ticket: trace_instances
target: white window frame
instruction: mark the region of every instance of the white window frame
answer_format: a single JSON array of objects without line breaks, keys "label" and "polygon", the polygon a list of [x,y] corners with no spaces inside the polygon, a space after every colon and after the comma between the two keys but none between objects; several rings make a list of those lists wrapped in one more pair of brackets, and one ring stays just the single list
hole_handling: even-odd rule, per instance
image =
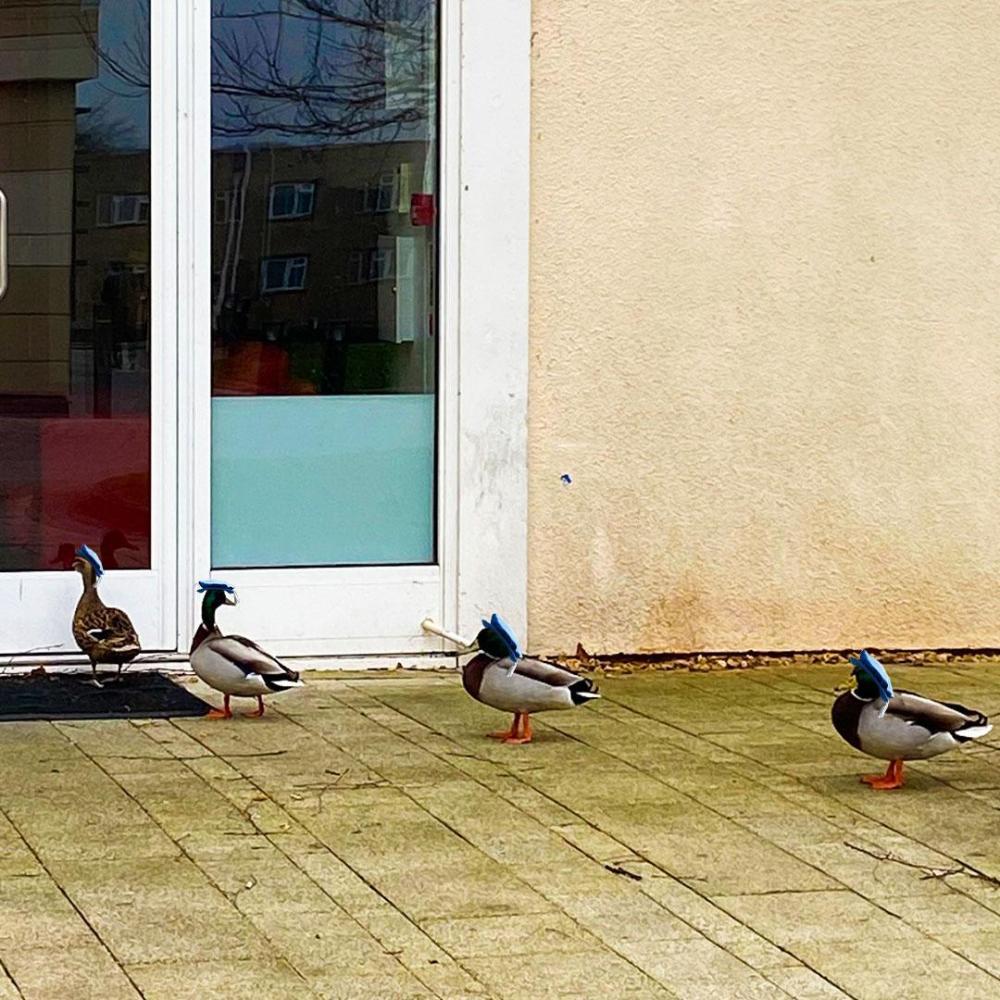
[{"label": "white window frame", "polygon": [[[439,233],[438,562],[435,566],[318,568],[296,571],[299,584],[332,595],[324,606],[309,607],[282,635],[268,636],[263,614],[231,621],[231,627],[245,626],[280,655],[323,656],[370,653],[376,663],[449,649],[448,645],[421,633],[418,622],[430,613],[449,628],[474,636],[482,613],[498,609],[527,643],[527,458],[529,161],[531,0],[441,0]],[[210,0],[191,0],[178,6],[179,108],[179,246],[182,252],[178,293],[180,334],[179,384],[185,388],[180,401],[179,439],[189,446],[181,449],[179,490],[178,643],[185,650],[197,618],[192,581],[210,572],[211,476],[211,375],[209,357],[211,302],[211,227],[210,102],[205,99],[210,85]],[[261,610],[289,600],[289,570],[228,572],[227,576],[241,591],[241,606]],[[371,598],[362,606],[338,607],[336,593],[366,588]],[[404,608],[406,625],[389,630],[382,624],[385,608]],[[310,634],[312,618],[321,613],[326,639]]]},{"label": "white window frame", "polygon": [[[273,183],[270,188],[269,195],[269,219],[276,221],[309,218],[314,214],[316,182],[289,182],[283,181]],[[276,192],[281,188],[293,188],[293,212],[279,213],[275,211],[275,204]],[[300,196],[308,192],[308,209],[299,211],[298,204]]]}]

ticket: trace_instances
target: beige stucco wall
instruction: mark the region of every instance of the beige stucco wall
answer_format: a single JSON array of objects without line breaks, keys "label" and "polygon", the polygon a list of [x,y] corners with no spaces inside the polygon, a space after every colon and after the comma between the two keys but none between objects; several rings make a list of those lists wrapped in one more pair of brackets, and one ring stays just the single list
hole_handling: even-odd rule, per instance
[{"label": "beige stucco wall", "polygon": [[535,650],[641,650],[1000,645],[1000,8],[987,0],[972,2],[790,2],[759,0],[599,3],[586,0],[534,0],[529,628]]}]

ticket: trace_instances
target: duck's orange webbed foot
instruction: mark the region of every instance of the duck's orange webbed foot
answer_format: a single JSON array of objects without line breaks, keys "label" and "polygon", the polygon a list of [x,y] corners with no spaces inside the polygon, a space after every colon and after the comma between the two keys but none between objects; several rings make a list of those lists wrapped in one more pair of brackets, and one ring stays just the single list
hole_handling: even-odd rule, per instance
[{"label": "duck's orange webbed foot", "polygon": [[504,743],[517,745],[532,742],[532,733],[530,719],[527,713],[515,713],[510,730],[506,731],[500,731],[489,734],[491,738],[502,740]]},{"label": "duck's orange webbed foot", "polygon": [[491,738],[504,741],[508,741],[518,737],[519,725],[521,716],[520,713],[515,713],[513,719],[510,729],[506,730],[492,732],[487,735]]},{"label": "duck's orange webbed foot", "polygon": [[203,717],[210,720],[227,719],[233,718],[230,706],[230,695],[224,695],[224,705],[223,709],[213,709]]},{"label": "duck's orange webbed foot", "polygon": [[894,790],[903,786],[903,761],[894,759],[889,765],[885,775],[865,775],[861,777],[861,781],[868,784],[874,790]]},{"label": "duck's orange webbed foot", "polygon": [[257,697],[258,705],[258,710],[247,713],[248,717],[260,718],[264,715],[265,709],[262,698],[259,694]]}]

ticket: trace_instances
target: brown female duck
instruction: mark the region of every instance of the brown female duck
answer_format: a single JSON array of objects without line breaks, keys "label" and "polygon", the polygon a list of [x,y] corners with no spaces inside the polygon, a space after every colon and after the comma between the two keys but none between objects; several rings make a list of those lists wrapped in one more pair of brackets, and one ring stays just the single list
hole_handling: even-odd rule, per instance
[{"label": "brown female duck", "polygon": [[91,662],[94,683],[100,686],[97,674],[97,663],[118,664],[118,677],[124,665],[134,659],[142,649],[135,629],[127,614],[120,609],[107,607],[97,593],[97,585],[105,570],[98,555],[87,545],[81,545],[77,551],[71,567],[82,575],[83,592],[77,604],[72,623],[72,629],[75,641]]}]

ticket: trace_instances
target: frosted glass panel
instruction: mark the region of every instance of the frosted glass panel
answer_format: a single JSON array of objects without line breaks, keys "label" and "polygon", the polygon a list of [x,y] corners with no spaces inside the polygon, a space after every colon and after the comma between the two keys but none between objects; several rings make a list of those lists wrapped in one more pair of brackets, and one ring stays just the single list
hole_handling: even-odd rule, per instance
[{"label": "frosted glass panel", "polygon": [[414,563],[428,563],[434,560],[434,395],[427,394],[371,396],[218,398],[213,399],[212,562],[218,568]]}]

